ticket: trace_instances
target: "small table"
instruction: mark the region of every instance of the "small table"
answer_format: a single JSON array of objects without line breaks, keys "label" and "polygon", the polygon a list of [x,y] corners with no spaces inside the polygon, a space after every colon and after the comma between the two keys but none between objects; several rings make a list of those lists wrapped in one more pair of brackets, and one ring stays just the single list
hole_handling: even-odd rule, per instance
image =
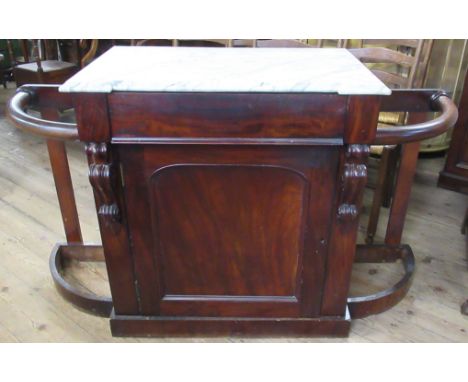
[{"label": "small table", "polygon": [[[340,49],[245,49],[114,47],[59,87],[26,88],[10,103],[10,115],[21,127],[44,134],[75,134],[85,142],[103,244],[102,248],[71,243],[57,246],[51,256],[51,270],[60,292],[77,306],[111,317],[112,334],[120,336],[215,335],[348,335],[351,317],[361,317],[388,309],[406,295],[415,263],[410,247],[401,244],[356,246],[359,213],[367,174],[366,162],[370,143],[381,143],[413,141],[447,128],[456,119],[456,110],[449,99],[436,92],[403,92],[397,97],[346,50]],[[348,298],[352,262],[394,261],[402,258],[406,275],[393,289],[371,296]],[[104,253],[113,298],[103,299],[76,290],[61,277],[62,259],[97,260]],[[445,112],[434,122],[410,128],[385,129],[376,137],[377,118],[380,110],[432,109]],[[23,112],[32,97],[38,100],[63,106],[72,103],[76,109],[77,126],[36,120]]]}]

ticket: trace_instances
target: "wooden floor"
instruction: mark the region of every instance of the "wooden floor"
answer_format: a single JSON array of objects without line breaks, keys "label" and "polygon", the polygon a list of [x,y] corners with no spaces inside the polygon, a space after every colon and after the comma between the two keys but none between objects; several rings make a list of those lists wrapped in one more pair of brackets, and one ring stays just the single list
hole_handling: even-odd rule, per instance
[{"label": "wooden floor", "polygon": [[[64,301],[56,292],[49,274],[48,261],[50,250],[56,242],[64,241],[64,235],[44,140],[16,130],[4,117],[5,102],[15,89],[0,90],[0,342],[66,342],[155,341],[171,342],[194,341],[264,341],[365,342],[468,342],[468,317],[461,315],[460,306],[468,297],[468,270],[465,238],[460,234],[460,226],[467,203],[466,196],[436,188],[437,175],[443,165],[443,158],[420,159],[408,213],[403,242],[411,245],[417,259],[417,270],[412,288],[406,298],[394,308],[382,314],[354,321],[349,339],[261,339],[239,338],[195,339],[124,339],[111,337],[108,320],[95,317],[79,311]],[[70,143],[68,147],[71,167],[83,233],[87,242],[99,243],[99,234],[83,148],[80,143]],[[400,264],[383,265],[356,265],[353,271],[352,292],[356,294],[378,290],[396,281],[401,274]],[[108,293],[105,270],[102,266],[75,264],[72,277],[78,282],[85,279],[90,289],[102,293]],[[360,226],[361,240],[367,220],[364,210]],[[385,220],[381,222],[377,239],[383,238]],[[366,189],[365,206],[369,207],[371,191]],[[384,209],[382,214],[385,219],[388,212]]]}]

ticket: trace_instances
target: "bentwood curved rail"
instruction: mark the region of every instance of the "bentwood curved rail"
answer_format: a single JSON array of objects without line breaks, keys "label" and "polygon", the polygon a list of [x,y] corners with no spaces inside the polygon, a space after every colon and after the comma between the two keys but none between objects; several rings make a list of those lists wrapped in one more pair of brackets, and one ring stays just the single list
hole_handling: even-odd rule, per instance
[{"label": "bentwood curved rail", "polygon": [[[418,124],[378,128],[373,144],[382,145],[402,144],[430,138],[439,135],[455,124],[458,114],[456,106],[446,93],[439,90],[432,90],[423,89],[419,90],[394,90],[390,96],[382,97],[381,111],[406,112],[440,112],[439,116],[434,119]],[[25,85],[20,88],[10,101],[8,107],[8,114],[11,119],[22,130],[48,138],[64,140],[71,140],[78,139],[77,124],[45,120],[28,114],[27,110],[32,107],[49,103],[59,108],[72,108],[71,95],[64,93],[58,93],[58,86],[48,85]]]},{"label": "bentwood curved rail", "polygon": [[18,89],[16,93],[10,100],[7,109],[8,116],[19,128],[25,131],[48,138],[63,140],[73,140],[78,139],[78,132],[77,125],[73,123],[60,122],[47,120],[27,114],[27,110],[40,105],[44,107],[49,106],[58,109],[65,109],[73,107],[70,95],[58,92],[58,87],[53,85],[24,85]]},{"label": "bentwood curved rail", "polygon": [[[402,126],[382,127],[377,129],[375,141],[373,143],[377,145],[385,145],[400,144],[428,139],[441,134],[454,125],[458,117],[458,113],[457,108],[454,103],[445,92],[433,90],[406,90],[400,91],[396,90],[388,97],[383,97],[381,111],[424,112],[442,112],[437,118],[421,123]],[[417,100],[415,96],[421,96],[422,100]],[[426,103],[419,104],[422,101]]]}]

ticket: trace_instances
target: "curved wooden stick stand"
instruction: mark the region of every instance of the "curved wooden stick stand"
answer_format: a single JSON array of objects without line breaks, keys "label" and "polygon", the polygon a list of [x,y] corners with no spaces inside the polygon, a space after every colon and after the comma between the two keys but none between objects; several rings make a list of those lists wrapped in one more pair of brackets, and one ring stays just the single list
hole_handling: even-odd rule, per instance
[{"label": "curved wooden stick stand", "polygon": [[104,256],[102,246],[74,244],[56,244],[51,253],[49,263],[50,270],[56,287],[62,297],[77,307],[89,313],[100,316],[109,317],[113,307],[111,297],[102,297],[92,293],[83,291],[67,282],[63,276],[66,265],[66,260],[101,262],[104,261]]},{"label": "curved wooden stick stand", "polygon": [[404,298],[411,285],[415,268],[415,259],[410,246],[406,245],[393,246],[383,245],[358,245],[355,258],[355,263],[382,263],[395,262],[398,260],[402,260],[405,273],[402,279],[390,288],[370,295],[348,298],[348,306],[352,318],[362,318],[385,311],[393,307]]},{"label": "curved wooden stick stand", "polygon": [[[436,111],[441,113],[437,118],[420,124],[378,129],[373,144],[398,144],[418,141],[435,136],[445,131],[455,123],[458,114],[454,103],[442,92],[434,90],[399,90],[382,99],[381,111],[412,111],[417,112]],[[401,259],[405,270],[405,276],[389,289],[366,296],[348,298],[348,307],[352,318],[360,318],[385,311],[398,303],[408,292],[414,274],[415,262],[411,248],[407,245],[392,245],[388,243],[384,245],[357,245],[355,262],[370,263],[394,262]],[[57,86],[43,86],[27,85],[20,88],[9,104],[8,111],[9,117],[22,129],[49,138],[63,140],[78,138],[78,131],[75,124],[45,120],[27,115],[26,110],[33,104],[37,106],[63,108],[72,107],[70,95],[58,93]],[[112,299],[108,297],[102,297],[81,290],[67,282],[63,276],[67,260],[88,261],[104,261],[104,254],[101,246],[77,244],[57,244],[52,252],[50,259],[50,269],[56,286],[59,292],[65,299],[81,309],[93,314],[109,317],[113,308]],[[399,219],[404,219],[407,206],[402,204]],[[395,235],[396,239],[392,243],[398,242],[401,236]]]}]

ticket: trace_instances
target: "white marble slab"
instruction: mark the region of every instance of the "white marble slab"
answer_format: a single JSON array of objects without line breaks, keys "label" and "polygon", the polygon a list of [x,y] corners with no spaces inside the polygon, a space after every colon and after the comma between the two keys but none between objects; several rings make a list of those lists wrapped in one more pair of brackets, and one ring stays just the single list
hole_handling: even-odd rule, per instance
[{"label": "white marble slab", "polygon": [[307,92],[336,93],[344,95],[360,94],[379,95],[389,95],[391,91],[346,49],[271,48],[184,48],[162,47],[113,47],[59,87],[61,92],[97,92],[108,93],[114,91],[204,92]]}]

